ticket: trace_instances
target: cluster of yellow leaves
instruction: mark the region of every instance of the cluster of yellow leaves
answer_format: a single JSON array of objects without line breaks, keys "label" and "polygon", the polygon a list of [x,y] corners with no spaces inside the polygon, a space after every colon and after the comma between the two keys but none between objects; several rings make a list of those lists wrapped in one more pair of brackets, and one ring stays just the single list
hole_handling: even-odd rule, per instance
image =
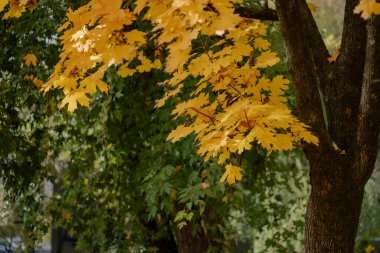
[{"label": "cluster of yellow leaves", "polygon": [[354,13],[360,14],[361,12],[361,16],[365,19],[369,19],[373,14],[378,15],[380,15],[380,3],[377,3],[376,0],[361,0],[359,4],[356,7],[354,11]]},{"label": "cluster of yellow leaves", "polygon": [[[135,29],[128,31],[124,31],[123,28],[132,24],[135,19],[135,15],[129,10],[122,8],[122,0],[93,0],[75,11],[69,10],[67,15],[68,20],[63,26],[59,28],[59,31],[65,31],[61,38],[63,44],[63,48],[60,56],[60,60],[48,82],[43,87],[46,93],[51,87],[63,89],[65,96],[60,106],[61,108],[68,104],[68,111],[72,112],[77,109],[78,103],[84,106],[88,106],[90,101],[89,95],[94,94],[98,88],[102,92],[108,92],[109,88],[107,84],[102,80],[105,72],[111,65],[121,65],[119,72],[120,75],[125,76],[131,75],[137,71],[142,72],[150,70],[153,67],[160,67],[160,61],[152,62],[142,54],[140,49],[145,43],[145,33]],[[138,59],[140,65],[132,69],[130,65],[134,59]]]},{"label": "cluster of yellow leaves", "polygon": [[[265,148],[270,152],[274,150],[290,150],[301,140],[317,144],[317,138],[308,131],[306,126],[295,118],[285,104],[287,100],[284,95],[289,81],[280,76],[267,76],[261,71],[276,64],[281,60],[270,49],[270,42],[265,39],[267,31],[266,25],[259,21],[244,19],[235,13],[235,6],[243,0],[137,0],[133,11],[122,6],[122,0],[91,0],[89,3],[75,11],[68,11],[68,20],[58,31],[65,31],[61,37],[63,45],[60,60],[48,82],[43,87],[45,92],[52,88],[61,88],[65,94],[61,107],[68,105],[68,110],[72,112],[76,109],[78,103],[84,106],[89,106],[89,96],[99,90],[106,93],[110,87],[102,81],[105,71],[112,65],[119,66],[119,74],[124,77],[161,66],[158,60],[153,62],[143,55],[142,50],[146,42],[146,34],[138,30],[130,28],[136,18],[146,7],[145,18],[151,20],[154,26],[152,31],[158,47],[168,48],[165,70],[173,76],[163,83],[168,89],[166,96],[156,104],[161,107],[169,97],[178,97],[188,77],[199,79],[190,98],[179,103],[173,112],[176,117],[188,118],[187,124],[181,125],[168,136],[168,140],[176,141],[194,132],[199,143],[198,152],[206,158],[217,157],[220,164],[229,163],[221,180],[231,184],[242,178],[241,169],[232,163],[232,155],[241,153],[252,148],[255,143]],[[202,45],[197,48],[193,48],[194,38]],[[30,56],[25,59],[30,64],[35,63]]]},{"label": "cluster of yellow leaves", "polygon": [[241,0],[150,0],[137,0],[135,12],[138,13],[146,7],[149,8],[145,16],[148,19],[152,21],[155,25],[154,31],[160,31],[157,39],[158,45],[166,44],[169,51],[169,55],[166,62],[166,71],[171,73],[182,67],[190,57],[192,40],[197,38],[199,34],[208,35],[223,34],[240,23],[242,19],[236,14],[234,14],[234,5],[243,1]]},{"label": "cluster of yellow leaves", "polygon": [[[260,70],[274,65],[280,61],[274,52],[270,51],[270,43],[265,38],[267,27],[259,21],[247,20],[235,16],[232,1],[166,1],[165,8],[154,1],[149,1],[150,5],[147,15],[158,25],[160,32],[158,37],[159,43],[168,43],[170,56],[167,61],[167,71],[173,73],[172,78],[163,83],[169,89],[165,97],[158,102],[157,107],[162,106],[169,97],[177,97],[184,85],[187,77],[193,77],[200,79],[190,99],[183,101],[173,110],[173,115],[183,117],[188,119],[187,123],[179,126],[168,135],[168,140],[176,141],[194,132],[199,145],[198,153],[207,159],[211,157],[218,157],[218,163],[223,164],[231,160],[232,154],[240,154],[246,150],[250,150],[255,142],[270,151],[276,150],[288,150],[294,148],[294,144],[302,140],[311,143],[317,143],[317,138],[307,130],[307,126],[297,120],[284,103],[288,100],[284,97],[289,81],[280,76],[271,78],[262,74]],[[221,180],[231,184],[241,179],[241,171],[239,167],[229,164]],[[191,40],[197,37],[202,47],[194,50],[191,46]],[[214,35],[221,36],[216,44],[208,44],[209,38]],[[223,20],[223,26],[219,26],[213,22],[215,18],[219,24]],[[140,9],[148,3],[142,0]],[[173,24],[169,23],[171,19],[177,20]],[[174,25],[175,29],[169,26]]]},{"label": "cluster of yellow leaves", "polygon": [[1,13],[8,4],[9,4],[9,10],[4,14],[3,19],[7,19],[12,17],[17,18],[19,18],[22,14],[24,12],[28,9],[29,11],[33,11],[36,8],[37,4],[36,0],[0,0],[0,11]]},{"label": "cluster of yellow leaves", "polygon": [[[181,125],[168,136],[168,140],[176,141],[194,132],[199,145],[198,152],[206,158],[217,157],[220,164],[229,163],[221,180],[232,184],[242,178],[241,169],[230,162],[233,154],[240,154],[258,144],[270,151],[291,149],[301,141],[317,144],[319,140],[308,131],[307,126],[296,119],[284,103],[286,102],[285,93],[289,81],[280,76],[266,76],[263,70],[278,63],[280,59],[270,49],[270,43],[265,38],[267,30],[265,25],[258,21],[244,19],[235,13],[235,6],[243,0],[137,0],[133,11],[122,6],[123,0],[92,0],[76,11],[68,10],[68,20],[58,31],[65,31],[61,37],[63,47],[59,62],[49,80],[43,87],[45,92],[53,88],[61,88],[65,94],[61,107],[68,105],[68,110],[72,112],[77,108],[78,103],[88,107],[90,100],[89,96],[97,91],[108,92],[109,86],[102,80],[106,70],[113,65],[120,67],[118,73],[124,77],[132,75],[136,72],[144,72],[161,66],[158,60],[152,62],[141,52],[146,42],[146,33],[130,28],[137,16],[146,8],[145,18],[152,21],[157,46],[168,48],[165,70],[173,76],[163,84],[168,88],[166,96],[157,103],[157,107],[161,106],[171,97],[177,98],[188,77],[197,78],[198,82],[190,98],[179,103],[173,112],[174,116],[188,119],[186,124]],[[28,8],[31,12],[36,6],[36,0],[0,0],[0,13],[9,3],[9,9],[2,18],[18,17]],[[380,4],[373,0],[361,0],[354,12],[367,19],[373,14],[380,14]],[[24,56],[25,66],[37,66],[37,58],[32,53]],[[42,81],[33,76],[24,76],[38,87],[42,86]],[[313,2],[307,2],[311,11],[316,12],[318,8]],[[192,48],[192,42],[196,39],[201,43],[200,48]],[[216,35],[220,37],[217,43],[210,42],[215,40]],[[337,53],[332,56],[330,61],[336,60]]]}]

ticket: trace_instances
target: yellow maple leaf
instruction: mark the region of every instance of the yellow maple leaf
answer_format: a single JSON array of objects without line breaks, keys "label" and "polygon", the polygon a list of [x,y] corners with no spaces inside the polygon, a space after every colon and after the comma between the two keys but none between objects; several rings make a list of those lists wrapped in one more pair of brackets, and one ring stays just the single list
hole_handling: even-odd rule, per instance
[{"label": "yellow maple leaf", "polygon": [[307,2],[307,4],[312,13],[316,13],[318,11],[318,7],[315,3],[311,2]]},{"label": "yellow maple leaf", "polygon": [[133,30],[128,32],[124,34],[124,36],[129,44],[134,45],[136,43],[140,43],[144,41],[145,39],[145,33],[135,29]]},{"label": "yellow maple leaf", "polygon": [[372,15],[372,14],[376,14],[379,15],[380,13],[380,3],[377,3],[376,0],[361,0],[359,4],[355,7],[354,12],[354,13],[358,14],[362,13],[361,16],[361,17],[365,19],[369,19]]},{"label": "yellow maple leaf", "polygon": [[234,10],[231,5],[229,6],[227,1],[215,0],[210,1],[213,2],[216,10],[222,15],[216,16],[210,26],[203,29],[203,33],[207,35],[212,35],[217,34],[221,31],[232,29],[241,22],[242,18],[238,15],[234,13]]},{"label": "yellow maple leaf", "polygon": [[96,83],[96,85],[101,92],[106,93],[108,92],[109,88],[109,87],[106,83],[99,79],[98,79]]},{"label": "yellow maple leaf", "polygon": [[0,12],[2,12],[7,4],[9,3],[9,0],[0,0]]},{"label": "yellow maple leaf", "polygon": [[147,5],[148,0],[137,0],[135,3],[136,6],[134,10],[135,13],[140,13],[142,9],[144,9]]},{"label": "yellow maple leaf", "polygon": [[60,108],[63,108],[67,103],[68,105],[68,111],[70,112],[74,112],[77,108],[77,102],[78,102],[83,106],[89,106],[90,99],[89,99],[85,93],[80,91],[76,91],[69,94],[63,99],[61,103]]},{"label": "yellow maple leaf", "polygon": [[96,91],[96,83],[95,83],[93,78],[91,77],[92,76],[88,77],[82,80],[80,84],[81,84],[81,86],[84,90],[86,93],[90,94],[94,94]]},{"label": "yellow maple leaf", "polygon": [[238,143],[238,153],[241,154],[244,150],[248,150],[251,149],[252,146],[249,141],[246,140],[248,139],[244,139],[239,142]]},{"label": "yellow maple leaf", "polygon": [[239,167],[235,166],[231,164],[227,164],[229,165],[226,165],[226,170],[222,177],[221,176],[220,182],[224,183],[227,179],[227,181],[230,185],[235,183],[237,181],[235,180],[240,180],[242,179],[242,175],[241,173],[242,169]]},{"label": "yellow maple leaf", "polygon": [[32,53],[28,53],[30,54],[25,55],[25,57],[23,58],[25,62],[25,65],[29,66],[33,65],[31,66],[36,66],[37,64],[37,57]]},{"label": "yellow maple leaf", "polygon": [[280,58],[273,52],[269,51],[266,51],[256,58],[256,67],[259,68],[263,68],[267,67],[272,66],[280,62]]},{"label": "yellow maple leaf", "polygon": [[303,140],[307,142],[308,143],[318,145],[319,142],[317,137],[312,134],[311,132],[303,130],[300,134]]},{"label": "yellow maple leaf", "polygon": [[26,9],[24,5],[21,5],[19,1],[17,0],[9,0],[10,7],[8,13],[7,11],[3,17],[3,19],[7,19],[12,17],[15,18],[19,18],[22,14],[22,13],[26,11]]},{"label": "yellow maple leaf", "polygon": [[167,140],[169,140],[173,142],[175,142],[184,137],[188,135],[195,130],[191,127],[189,127],[182,125],[180,125],[168,135]]},{"label": "yellow maple leaf", "polygon": [[34,78],[32,82],[33,82],[33,83],[37,88],[41,88],[44,83],[43,81],[37,78]]},{"label": "yellow maple leaf", "polygon": [[174,71],[186,63],[190,55],[191,48],[187,48],[189,49],[181,50],[172,55],[168,55],[170,56],[167,58],[166,68],[165,70],[170,73]]},{"label": "yellow maple leaf", "polygon": [[293,148],[293,143],[290,135],[284,134],[279,134],[274,136],[274,137],[276,140],[277,141],[273,142],[273,149],[276,150],[289,150]]},{"label": "yellow maple leaf", "polygon": [[34,75],[26,75],[25,74],[24,79],[29,80],[33,80],[34,79]]},{"label": "yellow maple leaf", "polygon": [[373,245],[369,244],[365,249],[365,253],[370,253],[374,252],[375,248]]},{"label": "yellow maple leaf", "polygon": [[254,46],[256,49],[263,50],[261,51],[267,50],[269,49],[271,44],[270,43],[268,40],[264,39],[259,37],[254,40]]},{"label": "yellow maple leaf", "polygon": [[336,47],[334,51],[330,57],[328,59],[329,63],[331,63],[335,62],[340,54],[340,47]]},{"label": "yellow maple leaf", "polygon": [[218,162],[219,164],[223,164],[231,155],[231,154],[227,148],[225,147],[223,148],[222,149],[222,150],[219,156]]},{"label": "yellow maple leaf", "polygon": [[139,56],[139,58],[137,58],[141,61],[141,65],[137,66],[136,69],[139,72],[144,73],[142,72],[147,72],[154,68],[158,68],[161,67],[161,64],[159,60],[156,60],[153,62],[144,56]]},{"label": "yellow maple leaf", "polygon": [[126,77],[131,76],[136,73],[136,69],[127,68],[129,67],[125,64],[123,65],[119,68],[119,69],[117,73],[122,77]]},{"label": "yellow maple leaf", "polygon": [[166,93],[164,97],[159,100],[156,104],[156,108],[158,108],[162,107],[169,98],[173,97],[179,93],[183,87],[183,84],[179,84],[177,88]]},{"label": "yellow maple leaf", "polygon": [[77,108],[77,101],[75,97],[76,96],[66,96],[62,101],[60,107],[61,108],[63,108],[67,103],[68,105],[68,111],[70,112],[74,112]]},{"label": "yellow maple leaf", "polygon": [[253,131],[251,131],[244,139],[238,138],[235,140],[233,141],[235,142],[238,149],[238,154],[240,154],[245,150],[250,150],[252,146],[251,143],[252,142],[254,141],[255,137],[253,133]]}]

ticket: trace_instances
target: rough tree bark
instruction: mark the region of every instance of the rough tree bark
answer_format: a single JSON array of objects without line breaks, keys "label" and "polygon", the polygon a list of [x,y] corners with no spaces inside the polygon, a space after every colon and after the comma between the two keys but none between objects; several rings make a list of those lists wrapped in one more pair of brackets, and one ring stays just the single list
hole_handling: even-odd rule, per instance
[{"label": "rough tree bark", "polygon": [[[293,78],[295,86],[298,112],[302,120],[309,124],[320,139],[319,147],[305,146],[305,152],[310,162],[310,179],[312,188],[306,216],[305,241],[305,252],[342,252],[346,253],[353,252],[365,184],[373,170],[376,157],[376,151],[379,132],[379,122],[375,120],[375,116],[380,113],[378,105],[379,94],[375,94],[375,87],[370,88],[366,86],[375,86],[374,81],[379,75],[378,66],[373,62],[378,62],[380,57],[377,26],[375,17],[368,24],[352,11],[357,4],[358,0],[347,0],[346,5],[344,27],[341,49],[341,55],[335,63],[329,65],[327,61],[326,49],[305,0],[293,0],[285,1],[277,0],[276,7],[283,33],[289,61],[289,68]],[[322,100],[327,110],[327,121],[323,119]]]},{"label": "rough tree bark", "polygon": [[[348,253],[353,252],[365,185],[373,171],[375,162],[379,135],[380,121],[380,17],[372,17],[368,22],[352,12],[360,0],[346,0],[343,34],[339,58],[330,65],[327,60],[329,54],[305,0],[275,0],[277,17],[272,15],[270,19],[279,21],[282,31],[288,60],[289,70],[294,81],[298,115],[302,121],[309,125],[320,141],[318,146],[306,145],[304,150],[310,163],[310,182],[312,187],[307,210],[305,229],[305,252],[310,253]],[[258,18],[264,17],[255,12],[237,11],[247,17]],[[323,108],[326,108],[326,120],[323,115]]]}]

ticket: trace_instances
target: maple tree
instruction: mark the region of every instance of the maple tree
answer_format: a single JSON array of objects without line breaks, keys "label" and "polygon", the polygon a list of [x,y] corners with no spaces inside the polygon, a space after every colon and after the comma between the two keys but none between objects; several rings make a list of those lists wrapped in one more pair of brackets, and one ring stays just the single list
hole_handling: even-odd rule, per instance
[{"label": "maple tree", "polygon": [[[170,90],[164,98],[158,102],[158,108],[169,98],[177,95],[183,87],[183,80],[190,76],[196,78],[201,77],[192,98],[179,104],[172,113],[182,117],[189,117],[194,119],[190,126],[181,125],[169,135],[168,139],[175,141],[195,131],[200,144],[199,153],[207,157],[219,155],[219,161],[222,165],[235,151],[239,154],[252,147],[251,143],[256,141],[270,152],[274,150],[287,150],[293,148],[294,144],[301,140],[316,144],[318,140],[308,132],[305,125],[299,122],[285,105],[286,100],[283,96],[289,82],[281,76],[276,76],[271,80],[261,75],[260,70],[274,65],[281,60],[270,49],[270,43],[262,37],[266,35],[266,25],[259,21],[245,20],[234,13],[234,4],[242,1],[230,2],[220,2],[198,1],[193,3],[168,1],[165,5],[160,2],[137,1],[134,12],[121,8],[122,0],[111,3],[100,1],[91,1],[76,11],[67,13],[69,20],[59,30],[68,29],[61,38],[64,46],[61,55],[61,60],[52,76],[44,86],[45,92],[54,86],[63,89],[66,95],[60,106],[68,105],[68,111],[74,111],[77,107],[77,103],[86,106],[90,105],[88,96],[96,92],[96,88],[105,93],[108,89],[102,79],[107,68],[111,65],[120,65],[118,73],[124,77],[161,66],[158,60],[150,61],[140,50],[146,42],[144,33],[135,29],[127,32],[121,31],[124,25],[131,25],[136,15],[148,6],[148,11],[144,15],[156,25],[152,31],[157,33],[157,42],[159,46],[167,43],[168,54],[166,58],[165,69],[174,76],[163,83]],[[216,34],[221,38],[217,43],[208,45],[207,38]],[[200,36],[201,48],[191,48],[191,41]],[[204,8],[210,4],[210,9]],[[226,170],[226,177],[230,170]]]},{"label": "maple tree", "polygon": [[[329,62],[329,55],[310,11],[317,11],[314,5],[301,0],[275,1],[276,11],[271,12],[267,6],[263,6],[263,15],[253,12],[241,0],[221,1],[139,0],[135,2],[93,0],[77,10],[68,12],[68,21],[59,29],[64,32],[61,38],[63,45],[59,61],[53,74],[42,88],[46,92],[53,88],[61,88],[66,93],[60,107],[67,106],[72,113],[78,105],[89,106],[90,97],[97,89],[106,93],[110,87],[102,80],[109,66],[117,66],[119,75],[126,77],[138,72],[146,72],[153,68],[160,68],[162,64],[171,77],[161,84],[168,90],[166,95],[156,106],[161,107],[168,98],[182,100],[173,111],[174,115],[186,118],[186,123],[181,125],[168,136],[169,140],[176,141],[194,132],[198,142],[198,153],[208,158],[217,156],[219,164],[229,163],[221,180],[233,183],[242,177],[240,170],[234,162],[238,155],[258,144],[268,151],[288,150],[303,142],[305,152],[310,162],[312,190],[306,224],[306,252],[352,252],[356,232],[364,186],[373,169],[379,132],[379,97],[377,85],[379,60],[379,18],[371,15],[379,13],[379,4],[374,0],[346,1],[345,25],[340,53]],[[298,113],[304,123],[300,122],[290,111],[285,104],[284,92],[290,82],[281,76],[264,75],[261,71],[281,61],[270,49],[270,42],[265,39],[267,26],[256,18],[278,20],[283,31],[288,58],[289,69],[295,85]],[[32,1],[10,1],[10,7],[4,18],[18,17]],[[144,18],[152,22],[153,29],[146,33],[132,27],[137,18]],[[192,88],[192,95],[186,99],[180,98],[181,91],[186,88],[183,81],[190,77],[198,81]],[[157,50],[148,56],[146,45],[148,40],[156,41]],[[30,53],[25,58],[25,65],[37,65],[36,59]],[[351,210],[345,219],[343,211],[352,206]],[[1,11],[9,1],[1,1]],[[331,229],[332,236],[328,236],[327,227]],[[327,116],[322,114],[325,106]]]},{"label": "maple tree", "polygon": [[[77,238],[76,248],[93,252],[117,249],[122,252],[130,252],[137,247],[168,252],[168,247],[175,252],[198,245],[201,251],[235,248],[244,240],[252,240],[251,237],[239,237],[240,226],[235,226],[236,212],[245,213],[239,220],[250,230],[263,230],[266,235],[254,235],[256,248],[269,246],[277,252],[296,251],[303,233],[303,218],[300,210],[296,216],[288,214],[289,205],[301,201],[303,211],[306,195],[306,170],[294,165],[302,155],[274,154],[266,158],[261,148],[241,157],[244,176],[239,184],[227,188],[218,182],[223,174],[215,159],[205,162],[196,155],[192,136],[176,143],[164,142],[167,135],[180,120],[170,121],[170,112],[177,101],[171,99],[160,110],[154,109],[155,102],[163,95],[164,86],[152,85],[167,78],[162,69],[121,79],[113,68],[106,72],[104,80],[109,86],[108,94],[98,92],[93,98],[89,108],[81,108],[73,114],[57,109],[57,105],[62,99],[60,92],[51,90],[43,97],[32,80],[47,80],[54,69],[60,45],[52,42],[57,38],[56,27],[63,23],[65,5],[59,0],[40,3],[32,13],[26,12],[18,19],[8,19],[1,21],[2,52],[0,59],[2,70],[7,72],[1,81],[0,140],[8,145],[0,147],[0,164],[1,181],[5,184],[7,201],[12,211],[20,219],[26,245],[31,247],[52,228],[52,251],[57,250],[60,227]],[[37,59],[37,65],[26,66],[24,57],[28,54],[34,54]],[[294,224],[295,228],[290,235],[286,230],[278,229],[285,221],[288,226]],[[46,181],[54,183],[52,196],[44,191]],[[285,75],[284,64],[268,71]],[[143,22],[136,27],[143,31],[150,29],[149,23]],[[67,5],[76,8],[82,4],[72,1]],[[273,235],[287,240],[271,240]],[[189,78],[186,85],[195,82]],[[277,201],[282,196],[286,201]],[[181,214],[175,222],[176,214]],[[281,178],[291,177],[290,181]],[[279,36],[278,32],[270,36]]]}]

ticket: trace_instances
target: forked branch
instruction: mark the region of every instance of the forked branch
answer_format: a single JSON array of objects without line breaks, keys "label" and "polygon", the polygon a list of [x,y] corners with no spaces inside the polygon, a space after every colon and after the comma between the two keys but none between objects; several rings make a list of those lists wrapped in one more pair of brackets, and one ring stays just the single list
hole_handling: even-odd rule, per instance
[{"label": "forked branch", "polygon": [[295,86],[295,90],[299,115],[306,124],[310,125],[321,141],[329,140],[325,126],[319,90],[322,89],[326,82],[330,67],[327,59],[329,55],[327,49],[310,10],[305,0],[276,0],[276,8],[282,30],[287,53],[289,70],[292,75]]},{"label": "forked branch", "polygon": [[364,76],[360,102],[357,135],[357,147],[358,153],[356,155],[359,171],[357,171],[358,178],[360,181],[368,179],[372,173],[377,153],[377,147],[380,130],[380,16],[375,16],[367,23],[367,42],[365,60]]}]

